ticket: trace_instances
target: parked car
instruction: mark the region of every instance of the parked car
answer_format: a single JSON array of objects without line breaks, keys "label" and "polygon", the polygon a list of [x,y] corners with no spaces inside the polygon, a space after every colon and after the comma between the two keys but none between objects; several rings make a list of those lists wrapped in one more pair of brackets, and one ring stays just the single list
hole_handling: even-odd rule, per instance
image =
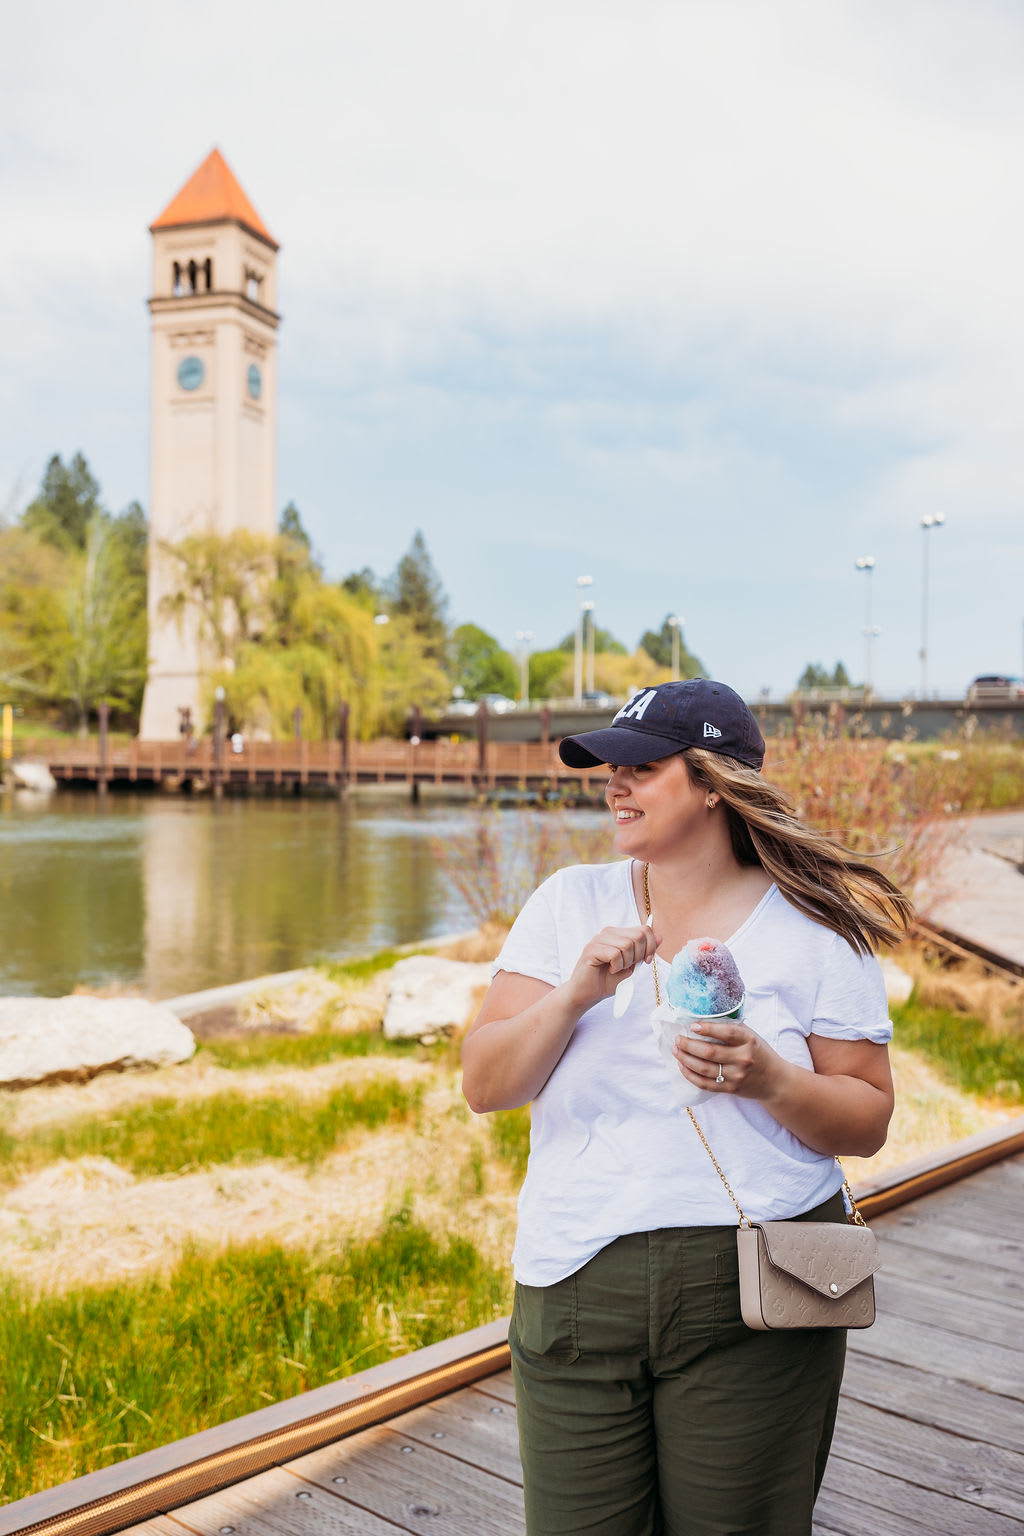
[{"label": "parked car", "polygon": [[975,677],[967,690],[967,704],[972,705],[982,703],[997,703],[1024,700],[1024,679],[1006,674],[989,674]]},{"label": "parked car", "polygon": [[496,714],[502,714],[516,709],[515,701],[500,693],[486,693],[481,696],[481,701],[485,703],[489,712]]},{"label": "parked car", "polygon": [[582,703],[593,708],[607,708],[613,705],[612,696],[603,690],[590,690],[582,692],[581,697]]},{"label": "parked car", "polygon": [[478,709],[478,705],[476,701],[463,698],[453,698],[445,708],[444,713],[452,715],[476,716]]}]

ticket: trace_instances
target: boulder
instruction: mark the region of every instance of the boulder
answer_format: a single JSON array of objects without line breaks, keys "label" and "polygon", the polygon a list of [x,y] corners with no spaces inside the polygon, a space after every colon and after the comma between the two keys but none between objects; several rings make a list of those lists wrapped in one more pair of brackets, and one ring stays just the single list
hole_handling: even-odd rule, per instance
[{"label": "boulder", "polygon": [[84,1081],[103,1071],[126,1070],[172,1065],[188,1060],[196,1050],[193,1033],[169,1009],[140,999],[111,999],[77,995],[63,998],[0,998],[0,1087],[19,1088],[45,1082]]},{"label": "boulder", "polygon": [[886,988],[887,1000],[891,1007],[899,1006],[906,1002],[910,996],[914,986],[913,978],[889,956],[880,957],[880,963]]},{"label": "boulder", "polygon": [[57,789],[56,781],[45,762],[27,759],[12,762],[10,771],[16,787],[43,793],[49,793]]},{"label": "boulder", "polygon": [[410,957],[397,962],[390,974],[390,987],[383,1025],[386,1038],[420,1038],[460,1028],[467,1023],[490,979],[490,964],[476,964],[449,960],[436,956],[425,955]]}]

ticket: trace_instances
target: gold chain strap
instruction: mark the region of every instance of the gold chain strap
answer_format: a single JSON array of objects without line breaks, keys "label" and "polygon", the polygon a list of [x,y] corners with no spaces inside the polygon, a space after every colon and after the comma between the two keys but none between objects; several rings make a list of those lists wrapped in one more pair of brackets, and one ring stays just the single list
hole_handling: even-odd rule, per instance
[{"label": "gold chain strap", "polygon": [[[718,1175],[738,1213],[740,1226],[751,1226],[750,1221],[745,1215],[731,1187],[713,1153],[700,1125],[691,1108],[687,1107],[687,1113]],[[844,1176],[843,1189],[850,1203],[851,1212],[847,1219],[853,1224],[866,1227],[866,1223],[856,1204],[848,1181]],[[649,878],[649,862],[643,865],[642,886],[646,919],[650,919],[651,913]],[[656,1004],[660,1008],[662,1000],[658,976],[657,958],[655,954],[652,958],[652,967]]]}]

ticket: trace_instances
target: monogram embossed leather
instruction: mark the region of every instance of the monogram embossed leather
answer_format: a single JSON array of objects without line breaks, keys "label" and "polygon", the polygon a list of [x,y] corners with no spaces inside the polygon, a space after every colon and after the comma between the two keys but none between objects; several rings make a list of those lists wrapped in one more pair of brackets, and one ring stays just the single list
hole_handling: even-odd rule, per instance
[{"label": "monogram embossed leather", "polygon": [[861,1328],[871,1326],[875,1317],[873,1273],[881,1266],[874,1234],[867,1227],[823,1222],[778,1221],[739,1227],[737,1231],[741,1310],[746,1326],[759,1330],[832,1327]]}]

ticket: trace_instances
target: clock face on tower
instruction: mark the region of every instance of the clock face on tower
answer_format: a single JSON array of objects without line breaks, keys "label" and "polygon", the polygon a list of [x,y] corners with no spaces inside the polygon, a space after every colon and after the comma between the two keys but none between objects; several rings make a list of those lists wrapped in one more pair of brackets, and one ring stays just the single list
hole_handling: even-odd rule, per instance
[{"label": "clock face on tower", "polygon": [[179,363],[177,371],[177,379],[180,387],[187,391],[192,391],[200,387],[205,377],[205,367],[203,361],[195,355],[189,355]]},{"label": "clock face on tower", "polygon": [[250,397],[254,400],[259,400],[262,388],[262,381],[261,372],[257,364],[254,363],[249,366],[247,373],[247,386]]}]

